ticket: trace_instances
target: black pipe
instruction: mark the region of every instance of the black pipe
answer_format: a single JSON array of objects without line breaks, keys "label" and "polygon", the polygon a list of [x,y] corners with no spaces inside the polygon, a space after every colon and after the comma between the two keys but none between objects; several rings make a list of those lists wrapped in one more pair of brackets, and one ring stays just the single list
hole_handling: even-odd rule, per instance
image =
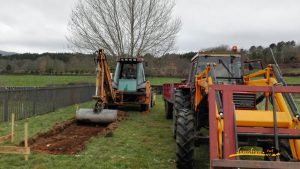
[{"label": "black pipe", "polygon": [[[274,85],[272,85],[272,96],[273,112],[273,119],[274,127],[273,125],[274,129],[273,127],[274,131],[274,137],[276,151],[277,149],[279,152],[279,144],[277,126],[277,118],[276,107],[275,98]],[[276,156],[276,160],[278,161],[279,160],[278,156]]]},{"label": "black pipe", "polygon": [[[289,93],[282,93],[282,94],[286,100],[294,116],[300,120],[299,112],[297,107],[291,94]],[[278,69],[275,65],[272,65],[272,69],[276,78],[277,82],[281,83],[285,86],[287,86],[287,85],[283,78]]]},{"label": "black pipe", "polygon": [[[223,114],[223,111],[221,99],[220,91],[217,91],[216,94],[216,98],[217,106],[219,114]],[[215,73],[214,65],[212,63],[208,64],[210,65],[210,69],[209,73],[212,78],[213,85],[214,84],[218,83],[217,82],[216,76]]]}]

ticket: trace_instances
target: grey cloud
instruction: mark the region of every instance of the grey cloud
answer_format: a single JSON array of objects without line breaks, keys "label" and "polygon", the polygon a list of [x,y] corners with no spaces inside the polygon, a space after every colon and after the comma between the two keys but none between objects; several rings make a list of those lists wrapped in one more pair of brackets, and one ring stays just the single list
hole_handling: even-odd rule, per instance
[{"label": "grey cloud", "polygon": [[[181,18],[183,24],[182,29],[179,34],[177,42],[178,52],[197,51],[201,49],[224,44],[230,45],[235,44],[244,48],[248,48],[252,45],[261,45],[266,46],[273,42],[292,40],[299,42],[300,36],[300,1],[296,0],[194,0],[175,0],[177,4],[173,15]],[[0,0],[0,50],[20,52],[59,52],[70,51],[67,47],[67,41],[65,37],[68,32],[67,29],[68,20],[72,10],[78,0]]]},{"label": "grey cloud", "polygon": [[183,22],[183,26],[178,39],[179,52],[192,51],[197,51],[204,48],[225,44],[230,45],[236,44],[241,47],[248,48],[252,45],[261,45],[265,46],[271,44],[269,43],[285,40],[294,40],[299,41],[300,37],[300,10],[298,9],[300,6],[300,1],[294,0],[281,1],[281,0],[216,0],[200,0],[202,1],[193,0],[189,1],[177,0],[175,15],[180,16]]},{"label": "grey cloud", "polygon": [[22,1],[16,0],[0,0],[0,4],[1,8],[0,13],[0,49],[3,50],[21,52],[47,52],[70,51],[67,47],[67,42],[65,37],[67,33],[67,25],[70,14],[77,1],[78,0],[26,0]]}]

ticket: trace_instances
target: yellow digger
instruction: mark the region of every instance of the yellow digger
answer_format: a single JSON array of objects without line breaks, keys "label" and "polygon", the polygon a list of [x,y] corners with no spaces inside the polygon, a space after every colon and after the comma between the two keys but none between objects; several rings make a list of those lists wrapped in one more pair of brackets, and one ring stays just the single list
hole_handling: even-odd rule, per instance
[{"label": "yellow digger", "polygon": [[117,118],[117,110],[118,106],[139,105],[142,111],[148,111],[155,103],[155,98],[154,94],[151,90],[150,82],[145,80],[145,75],[143,65],[143,58],[139,57],[131,58],[118,58],[116,68],[113,79],[112,79],[109,66],[108,67],[107,58],[105,54],[104,55],[104,50],[101,49],[97,51],[97,57],[95,58],[97,75],[96,78],[96,87],[95,96],[92,98],[96,100],[94,108],[90,109],[82,108],[76,111],[76,119],[79,121],[86,121],[102,123],[109,123],[115,121]]}]

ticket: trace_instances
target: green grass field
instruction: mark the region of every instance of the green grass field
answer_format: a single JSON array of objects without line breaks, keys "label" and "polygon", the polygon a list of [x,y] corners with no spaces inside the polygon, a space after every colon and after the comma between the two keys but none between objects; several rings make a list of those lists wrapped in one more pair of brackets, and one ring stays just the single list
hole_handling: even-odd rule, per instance
[{"label": "green grass field", "polygon": [[[150,113],[146,115],[136,111],[128,112],[129,116],[128,119],[120,122],[118,127],[114,132],[113,137],[106,137],[100,136],[92,138],[87,144],[85,149],[77,155],[56,155],[42,154],[33,152],[29,157],[29,161],[24,161],[23,155],[16,155],[2,154],[0,157],[0,168],[26,168],[49,169],[80,168],[123,169],[127,168],[138,169],[142,168],[147,169],[155,169],[160,168],[167,169],[171,169],[175,168],[175,141],[172,137],[171,128],[172,121],[164,118],[163,102],[161,96],[157,96],[157,103]],[[74,117],[75,106],[71,106],[46,114],[29,118],[29,136],[34,138],[37,133],[49,130],[53,125]],[[208,168],[208,146],[203,145],[195,150],[196,159],[195,164],[201,168]],[[23,140],[23,120],[17,121],[16,130],[16,138],[15,145],[17,145]],[[2,123],[0,126],[1,129],[0,134],[5,136],[9,131],[9,123]],[[93,107],[93,101],[80,105],[80,107]]]},{"label": "green grass field", "polygon": [[[0,86],[38,86],[57,85],[75,83],[94,83],[95,81],[95,76],[79,76],[81,75],[75,76],[61,76],[41,75],[0,75]],[[150,81],[152,85],[161,85],[165,83],[173,83],[180,82],[181,78],[171,77],[149,77],[146,79]],[[288,84],[300,84],[300,77],[284,77],[284,78]]]},{"label": "green grass field", "polygon": [[[79,76],[81,75],[75,76],[76,75],[68,76],[58,76],[52,75],[54,76],[48,75],[0,75],[0,86],[38,86],[57,85],[75,83],[95,83],[95,76]],[[180,80],[179,78],[165,77],[150,77],[146,79],[148,80],[154,85],[161,85],[164,83],[168,83],[179,82]]]},{"label": "green grass field", "polygon": [[286,67],[288,66],[284,67],[280,67],[280,70],[284,73],[294,73],[299,74],[300,72],[300,68]]},{"label": "green grass field", "polygon": [[180,78],[172,77],[150,77],[146,79],[149,80],[152,85],[161,85],[165,83],[177,83],[181,81],[181,80]]},{"label": "green grass field", "polygon": [[[165,168],[175,168],[175,144],[171,134],[171,121],[164,118],[162,101],[160,96],[158,98],[158,102],[148,115],[144,115],[139,112],[129,112],[129,116],[127,120],[122,121],[114,132],[113,137],[106,137],[100,136],[92,138],[87,145],[85,150],[76,155],[53,155],[33,153],[29,156],[29,161],[24,161],[22,155],[0,155],[0,168],[37,168],[41,169],[58,168],[105,168],[109,169],[116,168]],[[29,119],[29,127],[30,137],[34,137],[37,133],[46,131],[55,124],[66,120],[74,116],[75,106],[71,106],[49,114],[33,117]],[[16,129],[16,145],[23,139],[23,121],[18,121]],[[9,131],[9,123],[5,123],[0,125],[3,130],[0,132],[2,136]],[[91,102],[81,105],[81,107],[90,107],[94,104]]]},{"label": "green grass field", "polygon": [[285,80],[287,84],[300,84],[300,77],[284,77]]},{"label": "green grass field", "polygon": [[95,77],[93,76],[60,76],[42,75],[1,75],[0,78],[0,86],[44,86],[56,84],[56,85],[74,83],[94,83],[95,81]]},{"label": "green grass field", "polygon": [[[95,76],[79,76],[81,75],[75,76],[61,76],[41,75],[0,75],[0,86],[38,86],[57,85],[75,83],[94,83],[95,81]],[[149,80],[152,85],[161,85],[165,83],[173,83],[180,82],[181,78],[171,77],[148,77],[147,80]],[[284,78],[288,84],[300,84],[300,78],[298,77],[284,77]]]}]

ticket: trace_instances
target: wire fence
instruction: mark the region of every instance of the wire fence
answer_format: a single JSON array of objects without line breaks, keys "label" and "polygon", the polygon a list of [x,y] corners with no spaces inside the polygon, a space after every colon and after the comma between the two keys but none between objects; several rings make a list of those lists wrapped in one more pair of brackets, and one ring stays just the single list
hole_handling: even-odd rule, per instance
[{"label": "wire fence", "polygon": [[93,93],[94,95],[95,87],[94,85],[71,85],[73,86],[51,87],[6,87],[0,88],[0,121],[5,122],[10,120],[11,113],[15,113],[16,119],[18,120],[26,118],[37,115],[43,114],[54,111],[59,108],[71,105],[80,103],[91,100]]}]

